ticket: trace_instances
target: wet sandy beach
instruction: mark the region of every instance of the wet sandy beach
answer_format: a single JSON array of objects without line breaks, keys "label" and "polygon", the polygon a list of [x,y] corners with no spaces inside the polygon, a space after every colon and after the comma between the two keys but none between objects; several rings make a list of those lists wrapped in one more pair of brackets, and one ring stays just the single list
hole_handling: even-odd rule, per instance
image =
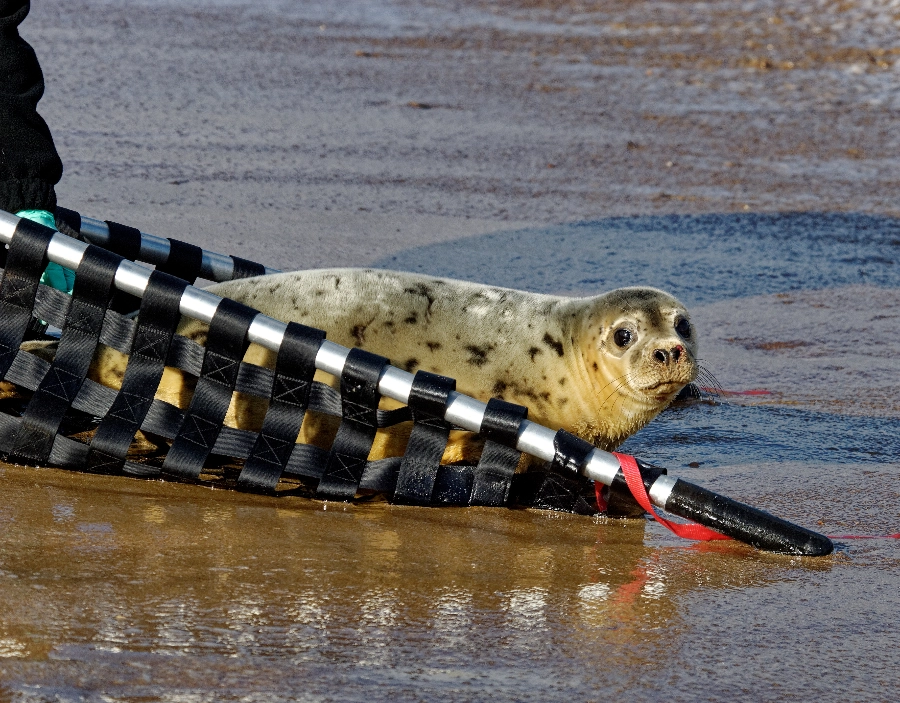
[{"label": "wet sandy beach", "polygon": [[[364,265],[415,270],[540,291],[587,294],[621,285],[648,284],[670,289],[692,308],[704,365],[726,393],[668,411],[624,447],[697,483],[828,534],[882,534],[900,531],[900,366],[899,186],[900,49],[897,12],[875,2],[809,3],[508,2],[313,2],[37,1],[22,30],[42,61],[48,88],[41,106],[67,169],[57,192],[65,206],[283,268]],[[680,542],[653,522],[604,520],[524,510],[406,508],[378,502],[343,505],[3,464],[0,551],[0,699],[14,701],[643,700],[891,701],[900,682],[896,614],[900,608],[900,547],[897,540],[839,540],[832,558],[804,559],[765,554],[738,544]]]}]

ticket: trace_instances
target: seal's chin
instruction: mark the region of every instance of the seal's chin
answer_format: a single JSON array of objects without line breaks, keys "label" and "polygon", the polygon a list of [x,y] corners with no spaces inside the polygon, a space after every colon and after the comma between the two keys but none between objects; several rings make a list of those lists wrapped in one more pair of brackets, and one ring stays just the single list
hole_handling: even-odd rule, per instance
[{"label": "seal's chin", "polygon": [[669,403],[687,383],[680,381],[660,381],[648,386],[644,387],[640,389],[643,394],[653,401],[660,403]]}]

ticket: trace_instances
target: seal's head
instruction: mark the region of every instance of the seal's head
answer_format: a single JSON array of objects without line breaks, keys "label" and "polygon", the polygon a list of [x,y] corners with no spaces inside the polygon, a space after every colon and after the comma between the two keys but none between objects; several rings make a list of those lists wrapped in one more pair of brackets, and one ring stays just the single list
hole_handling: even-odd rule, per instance
[{"label": "seal's head", "polygon": [[685,307],[671,295],[653,288],[635,287],[615,290],[594,299],[592,314],[585,317],[589,328],[582,331],[590,342],[582,346],[597,409],[590,428],[583,428],[582,434],[592,434],[591,440],[603,448],[611,448],[648,422],[671,402],[682,388],[696,378],[698,371],[696,334]]}]

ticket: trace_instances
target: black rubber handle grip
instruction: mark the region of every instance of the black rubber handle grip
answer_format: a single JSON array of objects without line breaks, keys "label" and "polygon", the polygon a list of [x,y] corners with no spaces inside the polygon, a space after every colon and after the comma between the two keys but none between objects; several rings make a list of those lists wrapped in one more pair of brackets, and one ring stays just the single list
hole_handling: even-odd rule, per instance
[{"label": "black rubber handle grip", "polygon": [[833,552],[833,544],[828,537],[799,526],[760,510],[719,495],[688,482],[677,479],[664,508],[667,512],[696,522],[735,539],[767,551],[807,556],[823,556]]}]

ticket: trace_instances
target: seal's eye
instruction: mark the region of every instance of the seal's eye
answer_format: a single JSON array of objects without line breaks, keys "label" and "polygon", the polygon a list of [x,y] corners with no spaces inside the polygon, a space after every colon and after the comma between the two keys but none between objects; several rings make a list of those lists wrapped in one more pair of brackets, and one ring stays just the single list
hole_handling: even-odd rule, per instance
[{"label": "seal's eye", "polygon": [[680,318],[675,325],[675,330],[682,338],[686,340],[691,338],[692,329],[690,324],[688,320],[684,318]]},{"label": "seal's eye", "polygon": [[621,328],[614,332],[613,338],[617,346],[624,348],[629,345],[632,340],[633,336],[632,332],[629,329]]}]

